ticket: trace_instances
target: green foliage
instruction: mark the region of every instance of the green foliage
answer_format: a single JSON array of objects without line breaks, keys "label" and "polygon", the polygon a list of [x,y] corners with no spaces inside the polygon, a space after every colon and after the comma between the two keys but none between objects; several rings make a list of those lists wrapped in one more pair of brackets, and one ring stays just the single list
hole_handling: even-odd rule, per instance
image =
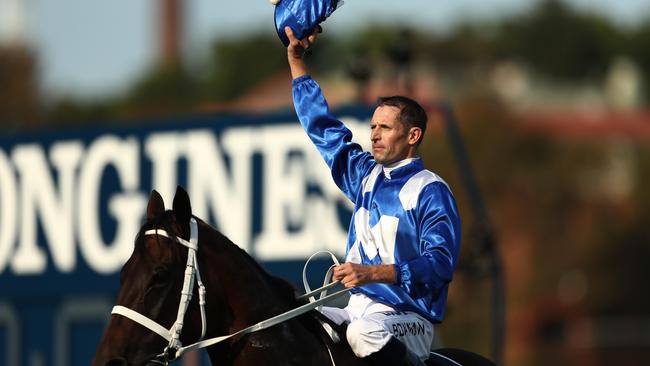
[{"label": "green foliage", "polygon": [[[650,19],[649,19],[638,28],[632,35],[630,42],[630,53],[641,69],[644,79],[644,85],[646,89],[646,92],[650,92]],[[650,94],[645,96],[650,98]]]},{"label": "green foliage", "polygon": [[154,103],[178,105],[183,105],[195,100],[198,95],[196,91],[199,82],[180,65],[170,65],[155,68],[138,82],[134,86],[126,99],[135,104],[142,103],[146,104],[150,103]]},{"label": "green foliage", "polygon": [[429,37],[428,42],[426,40],[423,48],[426,53],[426,57],[439,64],[444,68],[465,68],[470,65],[483,63],[493,59],[498,56],[498,46],[501,40],[497,41],[491,37],[499,37],[499,35],[495,35],[490,32],[485,33],[483,30],[491,26],[487,25],[462,24],[451,33],[443,37]]},{"label": "green foliage", "polygon": [[534,12],[524,17],[506,21],[502,26],[499,37],[495,41],[501,48],[501,56],[521,58],[547,76],[572,80],[591,79],[603,76],[614,57],[626,53],[626,36],[611,23],[602,17],[594,15],[585,15],[576,13],[559,1],[543,1]]},{"label": "green foliage", "polygon": [[441,37],[430,37],[426,46],[432,59],[446,67],[496,61],[503,59],[515,59],[524,62],[540,74],[548,78],[571,81],[598,80],[604,76],[612,60],[621,55],[628,55],[640,61],[632,50],[640,50],[643,45],[633,45],[632,39],[648,39],[630,32],[625,32],[600,15],[588,15],[577,13],[558,0],[541,1],[531,13],[494,24],[469,23],[460,25],[449,34]]},{"label": "green foliage", "polygon": [[199,80],[193,77],[180,63],[160,66],[155,68],[136,83],[126,97],[118,103],[120,113],[115,117],[122,118],[136,117],[141,115],[150,116],[168,116],[176,114],[181,114],[193,109],[196,101],[200,96],[198,92]]},{"label": "green foliage", "polygon": [[115,116],[115,107],[113,104],[104,102],[80,102],[70,98],[65,98],[56,103],[48,110],[46,123],[61,125],[65,124],[72,125],[76,125],[84,123],[88,123],[99,124],[106,123],[108,118]]},{"label": "green foliage", "polygon": [[215,43],[212,48],[203,82],[203,95],[211,100],[220,101],[234,99],[256,83],[277,72],[286,69],[286,51],[276,37],[265,35],[256,35],[249,38],[224,40]]}]

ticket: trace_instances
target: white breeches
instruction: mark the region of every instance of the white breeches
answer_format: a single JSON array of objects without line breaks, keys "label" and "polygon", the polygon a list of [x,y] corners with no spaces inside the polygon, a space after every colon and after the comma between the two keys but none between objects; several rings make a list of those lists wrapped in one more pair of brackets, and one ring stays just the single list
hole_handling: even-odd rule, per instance
[{"label": "white breeches", "polygon": [[374,301],[362,294],[353,294],[346,308],[322,307],[321,312],[337,324],[348,323],[346,335],[348,341],[354,353],[359,357],[365,357],[381,349],[393,336],[406,345],[407,349],[423,360],[428,359],[434,333],[433,324],[418,314],[413,312],[397,311],[389,306]]}]

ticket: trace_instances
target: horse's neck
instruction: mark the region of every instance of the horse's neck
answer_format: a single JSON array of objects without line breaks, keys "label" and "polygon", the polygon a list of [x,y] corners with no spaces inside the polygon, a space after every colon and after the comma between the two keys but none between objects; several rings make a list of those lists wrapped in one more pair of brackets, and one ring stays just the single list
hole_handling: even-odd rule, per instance
[{"label": "horse's neck", "polygon": [[[290,285],[282,283],[266,274],[251,258],[232,243],[226,243],[226,245],[212,246],[211,252],[206,258],[206,266],[210,266],[210,280],[219,287],[220,293],[215,293],[215,303],[219,302],[224,308],[218,316],[222,316],[222,326],[229,328],[219,330],[231,333],[272,317],[297,306]],[[286,323],[250,337],[243,343],[225,344],[209,349],[210,358],[214,364],[231,365],[286,364],[288,359],[298,357],[303,363],[320,364],[328,364],[330,359],[321,337],[316,320],[303,319]],[[256,349],[252,356],[245,358],[239,358],[252,347]],[[257,346],[246,343],[255,338]],[[303,347],[299,350],[294,349],[297,343]],[[271,344],[271,348],[258,347]]]},{"label": "horse's neck", "polygon": [[246,254],[232,244],[224,248],[225,253],[220,253],[218,263],[210,264],[218,267],[220,286],[224,291],[222,300],[226,302],[232,315],[232,327],[237,327],[250,325],[286,310],[291,306],[290,299],[286,298],[286,294],[280,293],[277,285],[273,280],[248,258]]}]

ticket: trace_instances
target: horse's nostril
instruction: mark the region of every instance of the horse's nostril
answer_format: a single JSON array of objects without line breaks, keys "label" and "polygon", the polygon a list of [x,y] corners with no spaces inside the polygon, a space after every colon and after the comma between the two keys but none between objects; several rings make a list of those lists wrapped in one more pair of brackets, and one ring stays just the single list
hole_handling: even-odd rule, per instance
[{"label": "horse's nostril", "polygon": [[110,360],[104,365],[107,366],[128,366],[128,364],[126,360],[122,358],[118,358]]}]

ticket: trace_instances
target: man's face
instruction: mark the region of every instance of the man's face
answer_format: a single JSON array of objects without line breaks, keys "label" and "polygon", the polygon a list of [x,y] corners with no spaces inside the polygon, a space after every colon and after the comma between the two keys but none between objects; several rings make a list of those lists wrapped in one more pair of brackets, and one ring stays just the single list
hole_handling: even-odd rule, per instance
[{"label": "man's face", "polygon": [[402,123],[397,120],[400,111],[397,107],[389,106],[380,106],[376,108],[371,121],[371,131],[372,153],[376,162],[384,165],[415,156],[415,147],[417,139],[413,140],[412,133]]}]

